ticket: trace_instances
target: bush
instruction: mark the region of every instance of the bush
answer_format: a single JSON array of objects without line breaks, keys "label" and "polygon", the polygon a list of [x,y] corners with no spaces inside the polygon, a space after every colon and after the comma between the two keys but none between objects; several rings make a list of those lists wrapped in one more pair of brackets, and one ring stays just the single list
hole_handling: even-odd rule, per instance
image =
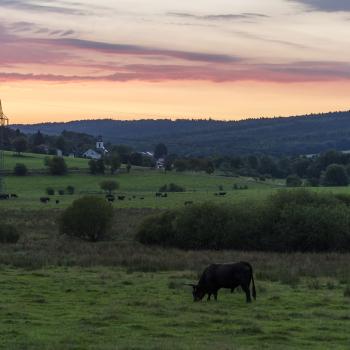
[{"label": "bush", "polygon": [[64,211],[60,219],[60,233],[94,242],[101,240],[105,235],[113,217],[113,210],[111,205],[101,198],[91,197],[85,197],[74,201],[73,204]]},{"label": "bush", "polygon": [[68,169],[64,159],[62,157],[58,157],[56,156],[54,157],[45,159],[45,165],[48,166],[49,170],[49,173],[52,175],[63,175],[67,174]]},{"label": "bush", "polygon": [[75,187],[71,185],[68,185],[66,188],[66,190],[67,194],[72,195],[75,193]]},{"label": "bush", "polygon": [[159,189],[159,192],[184,192],[186,191],[184,187],[177,185],[173,183],[169,183],[171,184],[161,186]]},{"label": "bush", "polygon": [[60,189],[57,191],[59,195],[65,195],[65,190],[64,189]]},{"label": "bush", "polygon": [[105,191],[110,195],[116,190],[120,187],[119,186],[118,182],[111,180],[105,180],[100,183],[100,188]]},{"label": "bush", "polygon": [[51,196],[55,195],[55,191],[52,187],[48,187],[47,189],[46,187],[46,191],[47,195]]},{"label": "bush", "polygon": [[17,243],[20,237],[20,236],[17,230],[14,226],[5,224],[1,224],[0,227],[0,243]]},{"label": "bush", "polygon": [[250,202],[243,205],[223,205],[207,203],[170,211],[148,219],[143,223],[138,231],[137,238],[141,243],[188,249],[224,249],[278,251],[283,252],[300,251],[304,252],[333,251],[350,251],[350,208],[346,199],[332,194],[320,194],[304,190],[296,190],[292,191],[281,191],[269,198],[266,202],[259,205]]},{"label": "bush", "polygon": [[26,176],[28,172],[28,170],[25,164],[19,163],[17,163],[14,168],[14,174],[17,176]]},{"label": "bush", "polygon": [[289,175],[286,180],[286,186],[289,187],[298,187],[302,186],[302,181],[298,175]]},{"label": "bush", "polygon": [[342,165],[336,164],[332,164],[327,167],[325,174],[322,177],[322,184],[325,186],[348,186],[349,182],[349,178],[347,174],[346,168]]}]

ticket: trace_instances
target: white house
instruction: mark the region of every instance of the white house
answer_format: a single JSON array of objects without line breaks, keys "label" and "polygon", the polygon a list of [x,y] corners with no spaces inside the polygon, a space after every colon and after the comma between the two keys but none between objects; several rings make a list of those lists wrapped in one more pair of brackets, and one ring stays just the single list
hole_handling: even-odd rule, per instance
[{"label": "white house", "polygon": [[101,136],[98,136],[96,143],[96,148],[94,149],[90,149],[83,153],[83,157],[96,160],[101,159],[101,157],[107,153],[108,153],[108,150],[104,147],[104,143]]},{"label": "white house", "polygon": [[94,150],[92,149],[90,149],[86,151],[83,155],[84,158],[87,158],[96,160],[101,159],[102,155]]}]

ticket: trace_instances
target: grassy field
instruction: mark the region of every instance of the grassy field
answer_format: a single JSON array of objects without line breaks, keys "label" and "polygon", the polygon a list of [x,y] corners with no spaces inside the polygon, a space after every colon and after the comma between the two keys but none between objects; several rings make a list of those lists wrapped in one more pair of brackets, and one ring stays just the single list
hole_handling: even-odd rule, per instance
[{"label": "grassy field", "polygon": [[182,284],[195,279],[192,271],[147,273],[141,272],[128,273],[123,269],[98,267],[88,268],[50,268],[34,271],[6,268],[1,269],[0,282],[2,287],[0,331],[0,347],[6,349],[214,349],[349,349],[348,331],[350,324],[350,299],[343,296],[344,286],[331,279],[313,280],[304,280],[294,287],[277,282],[258,281],[258,300],[250,305],[245,304],[243,294],[237,292],[232,295],[225,291],[220,293],[218,302],[192,303],[189,289]]},{"label": "grassy field", "polygon": [[[78,174],[57,177],[45,175],[20,177],[10,176],[6,178],[8,192],[17,193],[19,198],[0,202],[1,220],[16,225],[22,236],[16,245],[0,245],[0,282],[2,289],[0,308],[0,349],[187,349],[349,349],[350,303],[350,254],[285,254],[229,251],[185,251],[142,246],[133,239],[137,228],[144,218],[163,209],[183,206],[185,201],[214,201],[225,202],[250,200],[262,200],[275,191],[283,188],[283,181],[267,181],[261,184],[249,178],[231,178],[214,175],[187,173],[165,173],[153,170],[133,169],[130,174],[123,173],[113,176],[97,176]],[[126,200],[114,202],[115,214],[112,226],[104,242],[91,243],[59,236],[57,223],[62,210],[75,199],[88,193],[99,193],[99,182],[107,179],[115,179],[121,184],[117,194],[126,195]],[[226,291],[219,292],[219,302],[192,303],[191,290],[183,284],[196,281],[198,275],[210,262],[250,261],[255,270],[258,299],[250,305],[246,305],[244,295],[238,292],[231,294]],[[72,184],[76,190],[76,195],[53,196],[49,205],[39,203],[39,197],[44,196],[46,187],[63,189]],[[161,186],[172,182],[185,187],[186,193],[170,193],[168,198],[156,198],[155,194]],[[318,188],[314,190],[350,193],[348,188]],[[248,185],[248,190],[233,190],[233,184]],[[224,198],[215,195],[220,185],[227,194]],[[35,159],[32,164],[40,169],[42,160]],[[53,199],[60,199],[60,204],[54,204]]]},{"label": "grassy field", "polygon": [[[18,194],[18,199],[0,203],[0,207],[25,208],[40,208],[44,206],[39,202],[39,198],[46,195],[45,191],[47,187],[52,187],[56,190],[64,189],[69,185],[75,186],[76,195],[54,196],[53,199],[60,199],[59,207],[64,207],[80,196],[101,191],[99,185],[101,181],[112,179],[117,181],[120,185],[117,195],[126,195],[126,201],[117,201],[113,206],[124,208],[134,207],[139,208],[170,208],[183,205],[185,201],[201,202],[206,201],[218,201],[222,202],[250,198],[262,198],[275,189],[281,188],[280,184],[271,182],[266,184],[256,183],[253,179],[233,178],[195,173],[188,173],[182,174],[174,172],[166,173],[155,170],[135,169],[130,174],[124,173],[117,175],[94,176],[87,174],[74,174],[58,177],[46,175],[20,177],[12,176],[6,177],[6,187],[8,192]],[[186,193],[170,193],[168,198],[156,198],[155,194],[161,186],[173,182],[186,188]],[[222,186],[227,195],[223,197],[217,197],[213,194],[219,191],[219,186]],[[249,190],[233,190],[233,184],[247,185]],[[52,202],[48,207],[58,207]]]},{"label": "grassy field", "polygon": [[[27,166],[28,170],[32,170],[45,169],[44,160],[47,155],[36,154],[28,153],[24,153],[20,155],[10,151],[5,151],[5,158],[4,156],[5,164],[5,170],[12,170],[17,163],[21,163]],[[82,169],[88,169],[88,160],[81,158],[76,158],[64,157],[67,164],[68,168],[73,169],[71,168]]]},{"label": "grassy field", "polygon": [[[61,209],[24,210],[2,209],[3,221],[16,224],[21,233],[21,240],[15,245],[2,245],[0,252],[0,280],[2,295],[0,305],[0,349],[162,349],[167,347],[173,349],[348,349],[348,330],[350,323],[350,254],[286,254],[225,251],[185,251],[142,246],[133,240],[138,225],[144,217],[156,211],[151,209],[116,209],[112,228],[105,241],[96,243],[83,242],[58,235],[57,222]],[[257,301],[247,306],[243,293],[230,294],[226,291],[219,292],[219,302],[193,304],[190,289],[182,284],[196,281],[199,272],[212,262],[249,261],[254,265],[258,297]]]}]

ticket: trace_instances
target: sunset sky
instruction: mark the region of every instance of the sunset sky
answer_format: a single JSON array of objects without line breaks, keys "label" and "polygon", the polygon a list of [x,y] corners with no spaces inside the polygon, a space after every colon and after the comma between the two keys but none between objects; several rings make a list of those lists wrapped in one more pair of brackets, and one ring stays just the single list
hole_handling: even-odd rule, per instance
[{"label": "sunset sky", "polygon": [[176,0],[83,0],[52,1],[30,0],[0,0],[0,94],[5,112],[13,123],[34,123],[44,121],[63,121],[91,118],[113,118],[117,119],[144,118],[197,118],[238,119],[252,117],[301,114],[350,109],[350,0]]}]

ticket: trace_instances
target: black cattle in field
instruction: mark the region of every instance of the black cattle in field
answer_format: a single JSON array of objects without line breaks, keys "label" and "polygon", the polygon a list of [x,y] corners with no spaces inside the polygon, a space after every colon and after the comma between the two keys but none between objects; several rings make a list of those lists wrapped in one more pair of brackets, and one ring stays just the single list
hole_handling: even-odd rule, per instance
[{"label": "black cattle in field", "polygon": [[162,193],[158,192],[154,195],[157,197],[162,197]]},{"label": "black cattle in field", "polygon": [[55,203],[58,204],[60,203],[60,200],[56,200]]},{"label": "black cattle in field", "polygon": [[227,193],[225,192],[219,192],[219,196],[226,196]]},{"label": "black cattle in field", "polygon": [[122,200],[121,201],[125,200],[126,196],[118,196],[118,200]]},{"label": "black cattle in field", "polygon": [[161,196],[161,197],[166,198],[168,197],[168,194],[167,193],[163,193]]},{"label": "black cattle in field", "polygon": [[115,200],[115,196],[113,195],[106,195],[106,198],[108,202],[114,202]]},{"label": "black cattle in field", "polygon": [[18,198],[18,195],[16,194],[10,194],[10,198]]},{"label": "black cattle in field", "polygon": [[252,283],[252,295],[255,300],[256,298],[256,292],[252,266],[246,262],[238,262],[240,263],[213,264],[205,269],[197,285],[188,284],[193,287],[193,297],[194,301],[201,301],[207,293],[208,297],[208,302],[213,294],[215,299],[217,300],[218,291],[223,288],[230,289],[231,291],[240,286],[246,294],[246,301],[251,302],[250,284]]},{"label": "black cattle in field", "polygon": [[8,200],[10,198],[9,194],[0,194],[0,200]]},{"label": "black cattle in field", "polygon": [[45,204],[49,202],[50,200],[50,198],[48,197],[41,197],[40,200],[40,202]]}]

